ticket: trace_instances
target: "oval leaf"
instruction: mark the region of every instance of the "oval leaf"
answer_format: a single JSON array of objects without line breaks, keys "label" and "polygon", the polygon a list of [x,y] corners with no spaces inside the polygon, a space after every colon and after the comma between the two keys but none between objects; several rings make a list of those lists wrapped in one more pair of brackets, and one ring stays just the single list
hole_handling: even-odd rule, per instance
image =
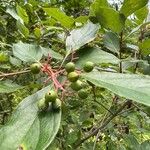
[{"label": "oval leaf", "polygon": [[19,147],[24,149],[31,150],[45,150],[50,144],[53,140],[57,133],[60,125],[61,115],[61,111],[54,111],[51,109],[45,112],[39,112],[37,106],[37,101],[41,99],[44,95],[50,88],[51,87],[47,87],[24,99],[19,105],[15,112],[13,113],[11,118],[9,122],[5,126],[0,129],[0,148],[4,150],[17,150]]},{"label": "oval leaf", "polygon": [[127,18],[129,16],[136,11],[145,6],[148,2],[148,0],[124,0],[124,2],[121,8],[120,12],[123,13]]},{"label": "oval leaf", "polygon": [[72,27],[74,23],[74,19],[68,16],[63,12],[59,9],[57,8],[43,8],[46,13],[50,16],[57,20],[57,21],[61,23],[61,25],[67,28],[71,28]]},{"label": "oval leaf", "polygon": [[13,52],[14,56],[18,57],[19,59],[25,62],[35,62],[39,61],[42,57],[43,54],[41,49],[40,47],[36,45],[30,44],[19,42],[20,43],[13,44]]},{"label": "oval leaf", "polygon": [[147,55],[149,55],[150,53],[150,39],[146,39],[146,40],[142,42],[139,46],[141,50],[141,53],[146,56]]},{"label": "oval leaf", "polygon": [[97,19],[102,26],[107,29],[109,29],[114,32],[118,32],[117,33],[121,32],[124,26],[125,20],[124,16],[118,13],[118,12],[111,8],[105,7],[103,7],[97,6],[94,11],[95,14]]},{"label": "oval leaf", "polygon": [[92,72],[88,74],[84,74],[83,77],[91,82],[96,85],[102,87],[106,88],[111,91],[119,95],[124,97],[149,106],[150,106],[150,77],[146,76],[135,75],[131,74],[110,73],[109,73]]},{"label": "oval leaf", "polygon": [[77,66],[82,67],[84,67],[82,66],[86,63],[84,62],[91,61],[96,64],[104,63],[108,63],[117,64],[119,63],[119,59],[115,56],[109,53],[104,51],[99,48],[93,47],[94,48],[88,47],[86,47],[82,49],[78,52],[79,58],[76,63]]},{"label": "oval leaf", "polygon": [[111,51],[119,54],[120,46],[119,38],[115,33],[111,32],[107,32],[104,36],[103,38],[104,44],[105,47]]},{"label": "oval leaf", "polygon": [[91,23],[93,22],[89,22],[82,27],[78,29],[75,29],[70,32],[70,36],[67,37],[66,42],[66,47],[67,51],[71,52],[69,51],[73,50],[73,51],[78,49],[82,46],[91,41],[94,39],[99,28],[99,25],[95,24]]}]

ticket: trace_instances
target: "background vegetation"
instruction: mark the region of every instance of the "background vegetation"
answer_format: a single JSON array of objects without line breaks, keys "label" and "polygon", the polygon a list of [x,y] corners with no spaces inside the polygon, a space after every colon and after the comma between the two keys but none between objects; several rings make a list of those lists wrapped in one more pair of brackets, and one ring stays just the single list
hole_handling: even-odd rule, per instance
[{"label": "background vegetation", "polygon": [[[122,1],[92,0],[7,0],[1,0],[0,3],[0,149],[7,150],[21,149],[26,150],[72,150],[76,149],[85,150],[150,150],[150,145],[150,76],[150,26],[148,0],[126,0]],[[77,91],[72,90],[67,78],[67,74],[64,70],[65,64],[71,61],[75,62],[76,70],[80,75],[80,80],[84,83],[84,87],[88,92],[88,97],[84,99],[79,98]],[[58,95],[62,102],[61,110],[55,112],[50,108],[49,110],[40,112],[37,106],[37,102],[43,97],[47,91],[54,88],[58,90]],[[42,66],[40,74],[33,74],[30,70],[30,65],[36,62]],[[92,72],[86,74],[82,66],[88,61],[94,62],[94,68]],[[54,77],[46,68],[46,67],[55,72]],[[60,84],[55,80],[55,75]]]}]

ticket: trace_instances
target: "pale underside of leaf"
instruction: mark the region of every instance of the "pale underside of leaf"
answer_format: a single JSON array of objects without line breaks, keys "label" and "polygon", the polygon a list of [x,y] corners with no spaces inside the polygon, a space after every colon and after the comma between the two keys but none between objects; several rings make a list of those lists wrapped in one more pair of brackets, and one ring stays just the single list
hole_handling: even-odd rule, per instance
[{"label": "pale underside of leaf", "polygon": [[50,144],[56,135],[57,132],[59,128],[61,117],[61,111],[56,112],[51,109],[45,112],[39,112],[38,108],[37,107],[37,101],[42,98],[43,98],[44,94],[50,89],[50,87],[46,87],[40,91],[26,98],[21,102],[16,110],[12,115],[10,120],[5,126],[0,129],[0,148],[4,150],[12,150],[12,149],[16,150],[19,146],[23,146],[24,147],[28,150],[28,149],[37,150],[45,150]]},{"label": "pale underside of leaf", "polygon": [[88,80],[94,84],[98,86],[101,86],[119,95],[120,96],[127,98],[146,105],[149,106],[150,106],[150,77],[146,76],[142,75],[144,76],[139,75],[127,74],[113,73],[91,72],[93,73],[85,74],[84,73],[83,77]]}]

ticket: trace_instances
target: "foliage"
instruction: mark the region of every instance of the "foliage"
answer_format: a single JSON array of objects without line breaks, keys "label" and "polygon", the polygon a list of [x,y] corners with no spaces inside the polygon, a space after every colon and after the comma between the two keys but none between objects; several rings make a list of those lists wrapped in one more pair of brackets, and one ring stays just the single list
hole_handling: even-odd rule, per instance
[{"label": "foliage", "polygon": [[[0,3],[0,103],[0,149],[7,150],[17,149],[30,150],[73,150],[71,149],[90,150],[146,150],[150,149],[150,108],[150,36],[150,32],[148,0],[125,0],[120,3],[104,0],[19,0],[1,0]],[[38,67],[36,72],[33,71],[35,66]]]}]

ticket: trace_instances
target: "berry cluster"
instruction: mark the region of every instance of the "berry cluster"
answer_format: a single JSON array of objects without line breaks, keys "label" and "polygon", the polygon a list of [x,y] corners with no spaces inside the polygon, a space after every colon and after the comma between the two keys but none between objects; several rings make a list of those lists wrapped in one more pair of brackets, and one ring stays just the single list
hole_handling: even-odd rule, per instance
[{"label": "berry cluster", "polygon": [[[55,110],[59,110],[61,106],[61,100],[62,98],[59,99],[58,92],[59,88],[62,92],[60,93],[64,93],[66,92],[65,87],[66,83],[70,82],[69,86],[70,86],[71,89],[77,92],[79,97],[82,99],[86,99],[88,96],[88,92],[85,86],[84,82],[81,81],[80,76],[80,71],[77,71],[73,62],[68,62],[63,69],[60,69],[60,68],[56,70],[51,67],[48,63],[43,65],[42,65],[39,63],[35,63],[30,66],[31,72],[34,74],[38,74],[41,70],[48,75],[48,78],[46,82],[47,82],[50,80],[52,80],[53,84],[55,90],[51,90],[47,93],[44,95],[46,96],[39,100],[37,105],[39,109],[39,110],[44,111],[48,109],[50,102],[52,107]],[[88,73],[92,71],[94,67],[94,63],[89,61],[85,63],[83,67],[83,71]],[[67,77],[66,81],[63,84],[58,81],[57,79],[61,74],[65,75]],[[67,72],[67,76],[66,74]]]}]

